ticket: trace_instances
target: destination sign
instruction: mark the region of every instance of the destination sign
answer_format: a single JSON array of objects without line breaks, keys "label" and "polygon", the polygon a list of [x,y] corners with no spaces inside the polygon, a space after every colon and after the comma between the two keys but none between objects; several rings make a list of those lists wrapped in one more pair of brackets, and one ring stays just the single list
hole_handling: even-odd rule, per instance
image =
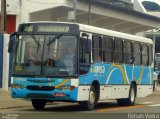
[{"label": "destination sign", "polygon": [[69,32],[70,31],[70,27],[66,25],[59,25],[61,26],[55,25],[38,25],[37,30],[37,32]]},{"label": "destination sign", "polygon": [[33,25],[24,25],[23,27],[23,31],[26,32],[32,32],[33,30]]},{"label": "destination sign", "polygon": [[72,32],[72,33],[76,31],[75,26],[71,25],[63,24],[21,24],[19,28],[19,32],[23,32],[30,33],[32,32],[37,33],[60,33],[58,32],[67,33]]}]

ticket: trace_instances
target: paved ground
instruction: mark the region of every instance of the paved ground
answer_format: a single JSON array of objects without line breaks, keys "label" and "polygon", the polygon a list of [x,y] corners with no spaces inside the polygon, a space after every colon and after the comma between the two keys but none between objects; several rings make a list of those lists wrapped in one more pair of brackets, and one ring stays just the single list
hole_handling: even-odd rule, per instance
[{"label": "paved ground", "polygon": [[28,101],[27,101],[20,99],[12,99],[10,95],[10,91],[5,91],[1,89],[0,90],[0,110],[14,108],[22,107],[31,106],[31,103]]},{"label": "paved ground", "polygon": [[[5,91],[1,89],[0,90],[0,110],[6,109],[17,108],[30,107],[31,106],[31,102],[29,101],[28,101],[21,99],[12,99],[10,95],[10,91]],[[160,86],[159,88],[158,86],[157,91],[155,91],[149,96],[147,97],[154,96],[160,96]],[[56,105],[60,103],[55,103]]]},{"label": "paved ground", "polygon": [[[116,119],[117,117],[120,119],[120,118],[124,119],[133,117],[131,116],[133,115],[128,115],[134,113],[139,113],[146,114],[150,113],[154,114],[157,113],[159,114],[159,118],[157,119],[160,119],[160,87],[159,86],[157,91],[145,98],[138,98],[136,101],[136,105],[134,106],[125,106],[125,107],[117,105],[116,101],[106,102],[100,102],[97,106],[95,110],[91,111],[84,111],[77,103],[71,104],[73,103],[56,103],[48,104],[44,110],[40,111],[34,110],[32,106],[30,101],[28,101],[20,99],[12,99],[10,96],[10,92],[8,91],[4,91],[0,88],[0,112],[2,112],[2,114],[6,113],[17,114],[19,118],[14,118],[17,119],[33,119],[31,118],[38,119],[43,119],[43,118],[47,119],[53,117],[55,117],[55,119],[70,117],[70,119],[88,119],[93,118],[91,119],[104,118],[109,118]],[[4,116],[0,114],[0,119]],[[6,118],[2,118],[2,119],[6,119]],[[147,119],[151,119],[153,118],[149,118]],[[11,119],[9,118],[7,118],[7,119]],[[146,118],[141,118],[144,119]]]}]

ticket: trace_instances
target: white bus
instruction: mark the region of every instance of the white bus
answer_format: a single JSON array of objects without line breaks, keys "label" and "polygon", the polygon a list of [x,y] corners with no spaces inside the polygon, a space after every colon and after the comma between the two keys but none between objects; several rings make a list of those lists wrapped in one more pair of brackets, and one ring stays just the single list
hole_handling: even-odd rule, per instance
[{"label": "white bus", "polygon": [[12,85],[11,94],[13,98],[18,98],[31,99],[33,107],[36,109],[43,109],[48,101],[55,101],[77,102],[88,110],[94,109],[95,106],[98,101],[103,100],[115,99],[121,105],[135,105],[135,97],[144,97],[152,93],[153,87],[152,83],[153,67],[153,56],[152,49],[153,45],[152,40],[145,38],[96,27],[80,24],[57,22],[31,22],[29,23],[20,24],[18,31],[12,34],[10,39],[9,52],[14,54],[12,70]]}]

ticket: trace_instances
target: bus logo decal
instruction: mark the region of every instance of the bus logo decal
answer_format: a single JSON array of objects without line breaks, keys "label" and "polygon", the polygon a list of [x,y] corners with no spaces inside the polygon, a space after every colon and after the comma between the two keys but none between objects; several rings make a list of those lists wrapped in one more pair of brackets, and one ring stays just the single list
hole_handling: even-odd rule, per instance
[{"label": "bus logo decal", "polygon": [[93,69],[93,73],[101,73],[101,74],[105,73],[105,67],[103,66],[95,66]]}]

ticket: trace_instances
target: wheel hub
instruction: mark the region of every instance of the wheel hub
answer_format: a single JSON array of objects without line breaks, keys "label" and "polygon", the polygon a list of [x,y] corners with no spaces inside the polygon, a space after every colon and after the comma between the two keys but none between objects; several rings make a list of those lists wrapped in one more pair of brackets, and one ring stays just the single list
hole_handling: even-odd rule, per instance
[{"label": "wheel hub", "polygon": [[93,91],[90,91],[89,100],[90,104],[94,104],[95,102],[95,95]]}]

